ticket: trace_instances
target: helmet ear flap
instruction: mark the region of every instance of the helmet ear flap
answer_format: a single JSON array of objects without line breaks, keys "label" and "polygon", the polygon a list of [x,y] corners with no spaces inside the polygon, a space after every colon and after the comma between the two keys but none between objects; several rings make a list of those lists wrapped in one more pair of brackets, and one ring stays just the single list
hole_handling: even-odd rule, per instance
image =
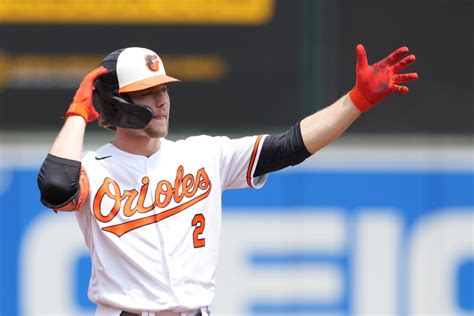
[{"label": "helmet ear flap", "polygon": [[130,96],[123,94],[115,94],[108,98],[104,97],[99,93],[97,93],[96,98],[99,110],[101,116],[99,122],[99,126],[112,130],[116,130],[116,127],[135,129],[142,129],[151,121],[154,115],[154,111],[149,106],[141,105],[137,105],[131,102]]},{"label": "helmet ear flap", "polygon": [[118,127],[124,128],[137,129],[141,129],[145,127],[152,119],[154,115],[154,111],[150,107],[142,105],[137,105],[127,101],[122,95],[117,94],[113,96],[107,100],[112,108],[117,111],[112,120],[112,124]]}]

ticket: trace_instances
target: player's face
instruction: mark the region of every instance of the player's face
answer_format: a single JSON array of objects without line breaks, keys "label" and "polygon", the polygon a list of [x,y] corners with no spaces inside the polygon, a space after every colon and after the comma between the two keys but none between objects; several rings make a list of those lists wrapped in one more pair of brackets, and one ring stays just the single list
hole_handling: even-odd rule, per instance
[{"label": "player's face", "polygon": [[134,103],[138,105],[146,105],[153,109],[154,113],[154,117],[150,122],[143,130],[149,136],[153,138],[165,137],[168,133],[170,102],[167,85],[165,84],[139,91],[130,92],[129,95]]}]

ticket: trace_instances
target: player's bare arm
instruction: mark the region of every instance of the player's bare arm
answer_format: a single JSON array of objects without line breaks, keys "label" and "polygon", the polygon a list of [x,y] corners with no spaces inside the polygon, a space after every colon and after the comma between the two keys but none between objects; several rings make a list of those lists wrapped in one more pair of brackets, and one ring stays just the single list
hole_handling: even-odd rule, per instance
[{"label": "player's bare arm", "polygon": [[310,153],[314,153],[333,141],[338,137],[359,117],[361,113],[367,111],[374,105],[382,101],[385,97],[391,93],[408,93],[408,87],[399,85],[401,83],[418,79],[417,73],[412,73],[398,74],[415,61],[415,55],[410,55],[401,59],[408,51],[408,47],[401,47],[384,59],[369,66],[364,46],[359,44],[356,48],[357,55],[356,78],[356,84],[349,94],[345,95],[331,105],[320,111],[303,119],[300,125],[303,140],[306,147]]},{"label": "player's bare arm", "polygon": [[49,152],[49,154],[67,159],[79,161],[81,160],[83,147],[84,136],[86,125],[86,121],[82,117],[78,116],[72,116],[67,118],[64,124],[56,138]]},{"label": "player's bare arm", "polygon": [[331,105],[303,119],[300,124],[302,137],[306,148],[312,154],[313,154],[332,142],[336,139],[361,115],[361,111],[355,107],[348,95],[345,95]]}]

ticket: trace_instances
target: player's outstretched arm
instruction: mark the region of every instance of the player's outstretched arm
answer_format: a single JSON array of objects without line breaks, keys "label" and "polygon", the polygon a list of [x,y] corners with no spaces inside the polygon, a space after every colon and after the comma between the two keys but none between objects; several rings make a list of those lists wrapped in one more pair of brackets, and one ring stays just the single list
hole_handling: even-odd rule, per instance
[{"label": "player's outstretched arm", "polygon": [[381,101],[390,93],[408,93],[408,88],[399,84],[404,82],[418,79],[417,73],[398,74],[404,69],[415,61],[415,56],[411,55],[402,58],[408,51],[408,47],[401,47],[384,59],[374,64],[369,65],[364,47],[359,44],[356,48],[357,55],[356,78],[356,84],[352,90],[331,105],[305,118],[282,134],[269,136],[265,138],[254,174],[255,177],[271,172],[279,170],[291,165],[297,165],[313,154],[339,137],[362,113]]},{"label": "player's outstretched arm", "polygon": [[348,93],[331,105],[309,116],[302,120],[300,125],[302,137],[305,145],[307,149],[310,153],[314,153],[333,141],[338,137],[359,117],[361,113],[366,111],[376,104],[380,102],[388,95],[392,93],[401,93],[405,94],[409,92],[409,88],[398,84],[405,82],[418,79],[418,73],[412,73],[398,74],[416,60],[414,54],[401,58],[410,50],[406,47],[401,47],[385,58],[371,65],[368,64],[367,56],[363,45],[359,44],[356,48],[357,57],[356,74],[356,82],[354,88]]},{"label": "player's outstretched arm", "polygon": [[93,92],[93,84],[96,79],[109,71],[103,67],[99,67],[88,73],[84,78],[76,92],[74,97],[66,113],[66,121],[55,140],[49,153],[55,156],[73,160],[80,161],[82,157],[83,141],[86,123],[90,122],[99,118],[100,116],[95,109],[92,102]]}]

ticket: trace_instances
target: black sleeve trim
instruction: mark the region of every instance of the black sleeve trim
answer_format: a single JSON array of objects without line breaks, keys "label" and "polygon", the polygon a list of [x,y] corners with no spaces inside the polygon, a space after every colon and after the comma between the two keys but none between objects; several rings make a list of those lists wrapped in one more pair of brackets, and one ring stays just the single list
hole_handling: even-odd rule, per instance
[{"label": "black sleeve trim", "polygon": [[299,164],[307,158],[311,156],[311,154],[306,148],[304,144],[299,123],[297,123],[285,132],[277,135],[271,135],[265,138],[260,154],[257,166],[254,173],[254,178],[270,172],[280,170],[291,165],[292,166]]},{"label": "black sleeve trim", "polygon": [[48,154],[48,155],[42,165],[38,177],[38,184],[41,194],[41,201],[46,207],[55,209],[60,208],[68,204],[73,199],[77,197],[80,191],[80,178],[81,162],[63,158]]}]

